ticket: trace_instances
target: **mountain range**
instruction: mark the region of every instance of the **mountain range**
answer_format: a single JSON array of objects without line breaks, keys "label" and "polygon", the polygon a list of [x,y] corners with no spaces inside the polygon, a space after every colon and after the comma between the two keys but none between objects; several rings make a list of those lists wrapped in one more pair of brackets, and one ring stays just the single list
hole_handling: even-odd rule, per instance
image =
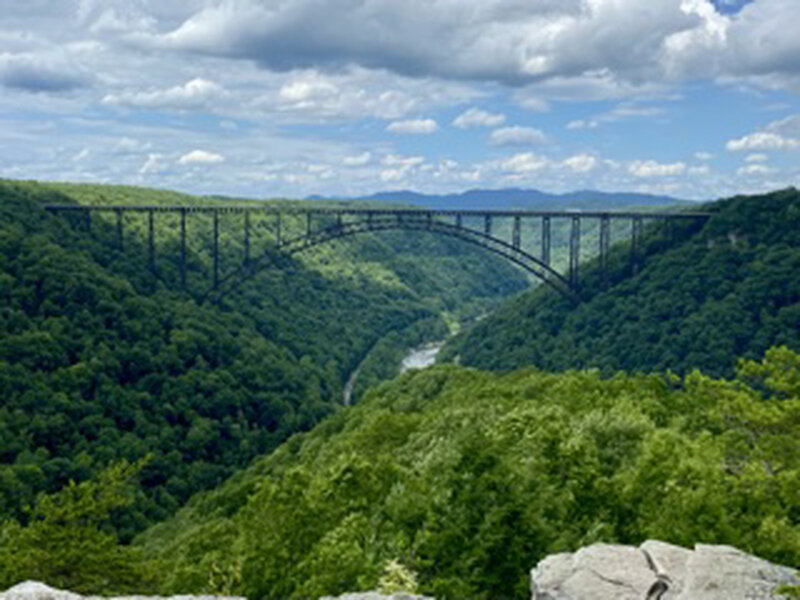
[{"label": "mountain range", "polygon": [[483,189],[475,189],[453,194],[425,194],[407,190],[385,191],[362,197],[326,197],[317,195],[306,198],[315,201],[326,200],[371,202],[412,205],[432,209],[475,209],[480,210],[497,209],[558,210],[592,210],[625,208],[635,206],[691,205],[695,202],[667,196],[630,192],[604,192],[593,190],[582,190],[560,194],[549,193],[533,189],[506,188],[497,190]]}]

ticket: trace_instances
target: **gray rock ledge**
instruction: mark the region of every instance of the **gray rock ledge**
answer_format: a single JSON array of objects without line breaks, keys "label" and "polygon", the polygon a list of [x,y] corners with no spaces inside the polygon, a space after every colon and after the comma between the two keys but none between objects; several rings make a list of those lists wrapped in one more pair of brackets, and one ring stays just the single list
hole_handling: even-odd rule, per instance
[{"label": "gray rock ledge", "polygon": [[699,544],[692,550],[657,541],[648,541],[637,547],[620,545],[596,544],[581,549],[576,552],[551,555],[542,560],[531,572],[532,600],[764,600],[786,598],[774,592],[779,585],[800,585],[797,572],[793,569],[773,564],[732,547]]},{"label": "gray rock ledge", "polygon": [[[14,586],[5,591],[0,593],[0,600],[167,600],[167,598],[154,596],[133,596],[105,597],[91,596],[85,597],[75,593],[50,587],[42,583],[34,581],[25,581]],[[209,596],[177,595],[168,597],[171,600],[245,600],[244,598],[228,596]]]},{"label": "gray rock ledge", "polygon": [[320,600],[435,600],[424,596],[410,594],[403,592],[398,592],[388,595],[372,591],[367,592],[353,593],[348,593],[337,597],[327,596],[320,598]]}]

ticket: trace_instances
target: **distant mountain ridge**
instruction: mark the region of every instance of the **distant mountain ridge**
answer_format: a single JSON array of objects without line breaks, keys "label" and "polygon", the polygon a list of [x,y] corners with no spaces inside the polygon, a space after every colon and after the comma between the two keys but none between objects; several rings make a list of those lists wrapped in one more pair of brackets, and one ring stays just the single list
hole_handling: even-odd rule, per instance
[{"label": "distant mountain ridge", "polygon": [[638,206],[692,205],[696,202],[666,196],[629,192],[604,192],[592,190],[582,190],[560,194],[553,194],[534,189],[506,188],[497,190],[485,189],[474,189],[459,193],[438,195],[420,193],[408,190],[387,191],[359,197],[329,197],[316,195],[306,198],[314,201],[325,200],[379,202],[395,204],[405,204],[427,208],[444,209],[516,209],[543,210],[562,209],[585,210],[615,209]]}]

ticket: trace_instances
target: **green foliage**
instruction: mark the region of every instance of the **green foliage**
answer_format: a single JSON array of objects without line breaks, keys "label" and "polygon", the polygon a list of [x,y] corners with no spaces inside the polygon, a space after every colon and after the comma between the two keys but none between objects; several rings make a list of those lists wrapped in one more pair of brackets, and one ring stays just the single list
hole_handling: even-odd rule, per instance
[{"label": "green foliage", "polygon": [[56,494],[38,496],[26,526],[12,520],[0,524],[0,588],[5,588],[24,580],[37,580],[62,589],[67,589],[80,593],[114,593],[128,591],[148,592],[153,590],[154,577],[141,549],[119,545],[116,534],[111,526],[111,518],[114,511],[132,504],[134,482],[143,464],[119,463],[101,472],[96,479],[77,484],[72,480]]},{"label": "green foliage", "polygon": [[330,418],[309,433],[297,436],[215,491],[195,497],[175,518],[148,530],[136,542],[167,563],[163,592],[201,591],[205,581],[204,551],[221,542],[242,565],[242,580],[233,590],[250,598],[303,598],[370,588],[416,573],[419,591],[441,598],[528,598],[527,572],[542,556],[598,541],[636,544],[650,537],[690,546],[698,542],[730,544],[784,564],[800,564],[800,446],[795,435],[800,422],[800,355],[785,348],[774,348],[759,362],[743,361],[734,380],[714,379],[695,371],[686,377],[617,374],[609,378],[594,370],[548,374],[530,368],[500,375],[449,366],[408,373],[366,394],[360,405]]},{"label": "green foliage", "polygon": [[396,560],[388,560],[385,565],[383,573],[378,582],[378,591],[384,594],[391,594],[397,592],[416,593],[418,590],[418,583],[416,574],[411,570],[407,568]]},{"label": "green foliage", "polygon": [[[41,492],[55,492],[70,481],[83,482],[112,462],[153,457],[142,470],[135,504],[115,513],[114,523],[124,540],[173,512],[197,491],[215,487],[260,454],[270,451],[294,432],[308,429],[339,408],[346,377],[379,340],[457,304],[491,302],[524,286],[524,279],[511,267],[458,244],[423,235],[412,241],[403,236],[370,236],[321,248],[300,260],[285,260],[280,269],[267,269],[217,304],[198,304],[193,294],[209,284],[210,250],[208,217],[196,214],[190,219],[189,292],[178,286],[178,220],[169,215],[156,218],[157,279],[152,277],[147,262],[146,215],[125,216],[125,253],[117,248],[115,215],[93,215],[90,236],[79,218],[49,215],[40,207],[46,203],[180,204],[221,203],[226,200],[127,187],[0,182],[0,390],[0,517],[26,521],[24,509]],[[223,269],[241,264],[241,223],[222,219],[221,237]],[[252,252],[268,252],[270,230],[266,220],[253,218]]]},{"label": "green foliage", "polygon": [[761,196],[738,197],[709,206],[716,213],[695,237],[680,237],[678,245],[670,245],[660,228],[651,228],[643,243],[648,256],[641,271],[631,278],[626,247],[618,247],[612,252],[610,286],[606,289],[598,272],[584,269],[583,301],[576,307],[542,288],[517,298],[445,345],[440,358],[482,368],[503,369],[532,365],[549,370],[597,367],[610,374],[617,370],[687,373],[696,368],[717,376],[733,376],[737,358],[759,358],[771,345],[783,345],[800,351],[800,192],[792,189]]}]

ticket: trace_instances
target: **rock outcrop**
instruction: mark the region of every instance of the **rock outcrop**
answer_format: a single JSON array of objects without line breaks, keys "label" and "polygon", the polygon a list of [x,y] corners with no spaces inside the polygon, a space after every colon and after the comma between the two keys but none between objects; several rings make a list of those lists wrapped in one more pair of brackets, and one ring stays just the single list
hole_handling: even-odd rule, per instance
[{"label": "rock outcrop", "polygon": [[[26,581],[10,588],[4,592],[0,592],[0,600],[247,600],[240,597],[227,596],[177,595],[166,598],[154,596],[136,596],[104,597],[90,596],[86,597],[68,591],[56,589],[39,582],[31,581]],[[324,597],[319,600],[435,600],[433,598],[399,592],[387,595],[376,592],[363,592],[359,593],[350,593],[337,597]]]},{"label": "rock outcrop", "polygon": [[369,591],[371,592],[349,593],[336,597],[326,596],[319,599],[322,600],[434,600],[433,598],[401,592],[396,592],[392,594],[384,594],[377,592]]},{"label": "rock outcrop", "polygon": [[169,597],[141,596],[123,596],[112,598],[89,596],[85,597],[75,593],[50,587],[42,583],[33,581],[27,581],[18,584],[0,593],[0,600],[247,600],[241,597],[225,596],[210,596],[178,595]]},{"label": "rock outcrop", "polygon": [[775,591],[782,585],[799,585],[800,581],[795,570],[776,565],[728,546],[698,545],[692,550],[657,541],[648,541],[638,547],[603,544],[597,544],[580,549],[576,552],[551,555],[542,560],[531,573],[533,600],[761,600],[786,598]]}]

